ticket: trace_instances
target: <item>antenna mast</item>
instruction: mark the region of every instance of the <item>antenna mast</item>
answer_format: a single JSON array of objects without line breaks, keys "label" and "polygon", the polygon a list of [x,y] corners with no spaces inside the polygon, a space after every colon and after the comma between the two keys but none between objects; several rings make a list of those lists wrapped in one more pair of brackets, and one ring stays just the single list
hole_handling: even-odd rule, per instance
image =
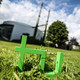
[{"label": "antenna mast", "polygon": [[42,1],[39,14],[38,17],[38,18],[35,29],[34,30],[34,37],[35,39],[36,35],[38,27],[39,22],[42,9],[43,5],[43,1]]},{"label": "antenna mast", "polygon": [[2,2],[2,0],[0,0],[0,5]]},{"label": "antenna mast", "polygon": [[46,32],[49,19],[50,13],[50,9],[48,12],[48,15],[45,27],[43,38],[43,42],[45,40]]}]

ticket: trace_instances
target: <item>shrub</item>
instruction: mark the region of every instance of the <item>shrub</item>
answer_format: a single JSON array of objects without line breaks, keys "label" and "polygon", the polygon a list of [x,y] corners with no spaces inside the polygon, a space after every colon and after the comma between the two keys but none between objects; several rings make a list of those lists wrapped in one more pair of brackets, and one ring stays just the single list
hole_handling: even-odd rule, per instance
[{"label": "shrub", "polygon": [[55,47],[53,43],[45,41],[43,45],[47,47]]}]

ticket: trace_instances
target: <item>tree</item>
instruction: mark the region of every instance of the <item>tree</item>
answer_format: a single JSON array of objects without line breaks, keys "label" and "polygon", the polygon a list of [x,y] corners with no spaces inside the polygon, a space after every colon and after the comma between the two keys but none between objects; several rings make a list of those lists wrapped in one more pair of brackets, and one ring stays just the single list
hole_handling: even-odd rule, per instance
[{"label": "tree", "polygon": [[63,22],[59,21],[54,21],[56,22],[53,22],[50,26],[48,30],[47,36],[47,40],[51,41],[51,43],[52,41],[54,45],[57,44],[59,45],[57,46],[60,46],[64,44],[65,44],[66,41],[68,41],[68,31],[66,26]]},{"label": "tree", "polygon": [[77,39],[73,37],[73,39],[72,37],[69,43],[70,43],[70,44],[78,46],[79,44],[77,41]]}]

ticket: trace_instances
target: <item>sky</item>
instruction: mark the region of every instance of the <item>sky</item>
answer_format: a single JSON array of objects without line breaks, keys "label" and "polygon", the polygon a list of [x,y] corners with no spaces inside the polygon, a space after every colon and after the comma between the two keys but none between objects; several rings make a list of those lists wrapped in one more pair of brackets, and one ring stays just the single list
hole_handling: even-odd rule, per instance
[{"label": "sky", "polygon": [[[50,15],[48,26],[48,27],[55,21],[59,20],[65,23],[67,27],[67,29],[69,32],[69,39],[71,39],[71,37],[75,37],[78,41],[79,43],[80,41],[80,0],[43,0],[43,7],[40,20],[39,25],[44,24],[46,23],[47,15],[48,15],[48,11],[49,9],[51,10]],[[0,7],[0,23],[3,23],[3,21],[14,21],[21,22],[34,26],[36,25],[36,23],[38,16],[40,8],[40,5],[42,0],[3,0],[2,5]],[[44,31],[44,27],[45,29],[44,25],[43,27],[38,28],[43,31]]]}]

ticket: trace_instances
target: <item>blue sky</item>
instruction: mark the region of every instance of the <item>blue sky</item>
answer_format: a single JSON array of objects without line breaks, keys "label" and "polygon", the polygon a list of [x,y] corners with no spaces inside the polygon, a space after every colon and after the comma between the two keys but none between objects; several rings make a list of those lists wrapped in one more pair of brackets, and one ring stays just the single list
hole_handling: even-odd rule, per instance
[{"label": "blue sky", "polygon": [[[45,24],[46,22],[47,17],[49,8],[51,10],[50,15],[48,26],[49,27],[54,21],[59,20],[65,23],[69,32],[69,40],[72,36],[73,37],[77,38],[78,42],[80,42],[80,0],[43,0],[44,6],[43,6],[40,20],[39,24],[42,25],[40,24]],[[24,23],[34,26],[36,25],[36,23],[38,16],[40,8],[40,5],[42,0],[3,0],[2,4],[0,8],[0,23],[4,22],[5,21],[15,21]],[[46,27],[40,27],[39,29],[43,31],[44,31],[44,28]]]},{"label": "blue sky", "polygon": [[[44,8],[46,6],[51,2],[55,3],[56,7],[56,8],[52,10],[56,10],[56,11],[60,9],[65,8],[65,9],[67,13],[67,14],[71,14],[73,11],[75,7],[80,7],[80,0],[43,0],[44,4]],[[29,1],[32,3],[38,5],[36,6],[40,6],[40,4],[42,0],[28,0]],[[22,0],[10,0],[11,2],[15,2],[16,4]],[[26,0],[26,1],[27,1],[27,0]]]}]

